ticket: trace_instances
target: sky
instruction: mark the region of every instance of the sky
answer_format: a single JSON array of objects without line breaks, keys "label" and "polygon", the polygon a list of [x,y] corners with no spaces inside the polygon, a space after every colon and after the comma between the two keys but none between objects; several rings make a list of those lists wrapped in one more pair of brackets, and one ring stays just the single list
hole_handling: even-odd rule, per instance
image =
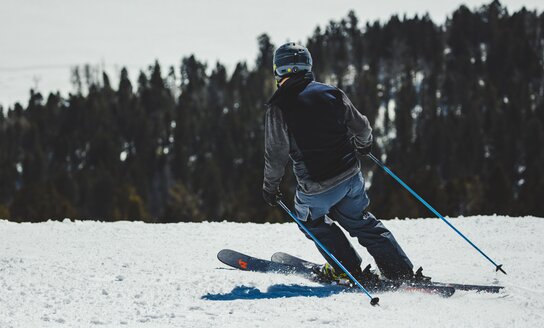
[{"label": "sky", "polygon": [[[354,9],[362,25],[368,21],[387,20],[392,14],[411,15],[428,13],[435,22],[442,23],[462,3],[474,9],[491,1],[426,0],[408,1],[329,0],[267,1],[243,0],[67,0],[0,0],[0,104],[6,108],[17,101],[27,102],[29,89],[33,87],[46,94],[59,89],[64,96],[71,90],[70,68],[78,65],[89,64],[103,67],[115,83],[121,67],[126,66],[133,78],[157,59],[163,67],[174,65],[178,67],[182,57],[193,54],[213,67],[218,60],[231,70],[238,61],[246,60],[251,66],[257,55],[257,36],[263,33],[270,35],[274,44],[278,45],[286,41],[299,41],[304,43],[318,25],[323,27],[331,20],[338,20],[346,16],[349,10]],[[523,6],[530,10],[543,11],[544,1],[528,0],[523,1],[503,0],[502,4],[511,12],[517,11]]]}]

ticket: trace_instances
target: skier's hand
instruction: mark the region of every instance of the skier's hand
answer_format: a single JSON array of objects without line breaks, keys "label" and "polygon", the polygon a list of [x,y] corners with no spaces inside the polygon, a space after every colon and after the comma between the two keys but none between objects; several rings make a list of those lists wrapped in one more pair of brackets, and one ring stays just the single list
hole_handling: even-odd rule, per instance
[{"label": "skier's hand", "polygon": [[360,142],[357,138],[353,137],[351,138],[351,142],[355,150],[358,154],[362,156],[366,156],[370,154],[372,150],[373,139],[371,135],[368,140],[364,142]]},{"label": "skier's hand", "polygon": [[263,197],[266,203],[270,206],[277,206],[278,201],[280,201],[281,200],[283,196],[279,189],[275,192],[270,192],[264,189],[263,190]]},{"label": "skier's hand", "polygon": [[357,147],[356,150],[360,155],[365,156],[369,155],[371,153],[372,149],[372,143],[371,143],[364,147]]}]

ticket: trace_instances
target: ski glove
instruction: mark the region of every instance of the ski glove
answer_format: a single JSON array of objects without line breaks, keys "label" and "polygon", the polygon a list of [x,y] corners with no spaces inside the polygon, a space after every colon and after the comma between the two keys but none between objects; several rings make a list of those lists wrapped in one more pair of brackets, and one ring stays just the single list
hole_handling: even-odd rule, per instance
[{"label": "ski glove", "polygon": [[281,192],[278,189],[277,191],[272,193],[264,189],[263,190],[263,197],[266,203],[270,206],[277,206],[278,201],[280,201],[281,200],[283,196]]},{"label": "ski glove", "polygon": [[371,135],[370,137],[366,142],[362,143],[360,142],[354,137],[351,138],[351,142],[357,153],[362,156],[366,156],[370,154],[372,150],[372,147],[373,139]]},{"label": "ski glove", "polygon": [[365,156],[369,155],[371,153],[372,149],[372,143],[370,143],[370,144],[364,147],[357,147],[356,150],[360,155]]}]

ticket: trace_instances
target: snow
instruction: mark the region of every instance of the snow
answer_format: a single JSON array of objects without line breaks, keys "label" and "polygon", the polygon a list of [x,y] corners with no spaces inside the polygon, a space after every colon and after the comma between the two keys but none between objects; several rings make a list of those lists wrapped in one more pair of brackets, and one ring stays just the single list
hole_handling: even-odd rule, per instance
[{"label": "snow", "polygon": [[[493,267],[438,219],[396,220],[386,222],[415,264],[424,266],[426,274],[440,281],[505,285],[505,292],[494,294],[457,291],[451,298],[415,293],[379,293],[381,307],[371,307],[366,296],[356,292],[334,292],[300,277],[238,271],[229,269],[215,258],[221,248],[229,248],[267,259],[276,251],[286,251],[313,261],[321,261],[319,253],[293,224],[188,223],[156,225],[133,222],[104,223],[91,221],[31,223],[19,224],[0,220],[0,327],[46,327],[139,326],[143,323],[151,327],[313,327],[325,326],[344,327],[538,327],[544,324],[544,255],[544,220],[536,217],[513,218],[499,216],[452,218],[453,223],[493,258],[504,265],[507,276],[494,272]],[[233,300],[217,301],[202,298],[220,295]],[[244,297],[236,291],[254,291]],[[365,263],[370,257],[361,249]]]}]

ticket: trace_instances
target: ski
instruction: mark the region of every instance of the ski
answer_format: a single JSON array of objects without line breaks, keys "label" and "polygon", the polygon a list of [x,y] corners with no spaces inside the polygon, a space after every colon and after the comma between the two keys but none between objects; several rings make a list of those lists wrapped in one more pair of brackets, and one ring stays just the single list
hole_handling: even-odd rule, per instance
[{"label": "ski", "polygon": [[[430,286],[437,286],[452,287],[457,290],[472,291],[494,293],[498,293],[505,287],[501,286],[480,285],[464,284],[454,283],[432,282],[421,282],[418,284],[422,284]],[[271,258],[272,262],[274,262],[292,266],[292,267],[311,268],[319,265],[305,260],[283,252],[278,252],[273,254]]]},{"label": "ski", "polygon": [[[312,268],[301,265],[295,265],[262,259],[250,256],[233,250],[223,249],[217,255],[218,260],[229,266],[240,270],[265,273],[275,273],[289,275],[293,274],[304,277],[312,281],[326,285],[336,285],[344,287],[347,290],[355,290],[351,284],[339,282],[324,281],[315,274]],[[455,288],[448,286],[431,286],[426,284],[414,283],[409,283],[401,281],[391,281],[383,279],[377,284],[366,286],[371,292],[402,291],[415,291],[439,295],[445,297],[449,297],[455,292]]]},{"label": "ski", "polygon": [[310,271],[299,266],[295,266],[257,258],[229,249],[222,249],[217,255],[218,260],[227,265],[240,270],[257,272],[268,273],[292,274],[301,275],[311,279]]}]

